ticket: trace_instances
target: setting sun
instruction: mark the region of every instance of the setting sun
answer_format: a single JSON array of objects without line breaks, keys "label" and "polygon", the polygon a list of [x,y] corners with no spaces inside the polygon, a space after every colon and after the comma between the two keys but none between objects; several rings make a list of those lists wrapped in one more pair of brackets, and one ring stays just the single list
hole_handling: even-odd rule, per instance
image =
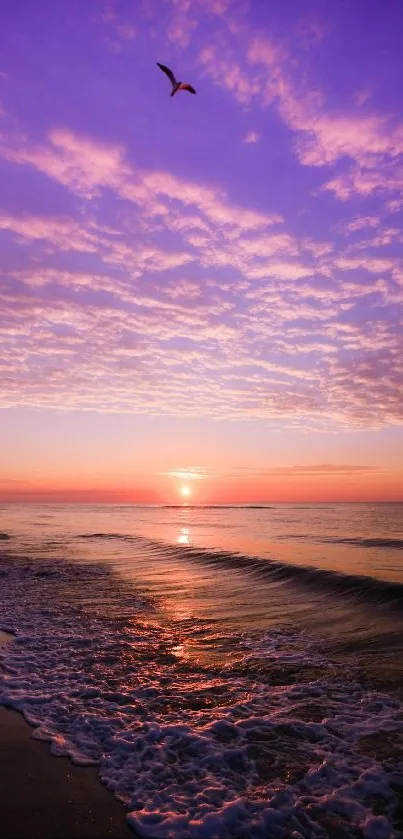
[{"label": "setting sun", "polygon": [[191,495],[191,491],[190,487],[185,485],[185,486],[180,487],[180,494],[185,498],[189,497]]}]

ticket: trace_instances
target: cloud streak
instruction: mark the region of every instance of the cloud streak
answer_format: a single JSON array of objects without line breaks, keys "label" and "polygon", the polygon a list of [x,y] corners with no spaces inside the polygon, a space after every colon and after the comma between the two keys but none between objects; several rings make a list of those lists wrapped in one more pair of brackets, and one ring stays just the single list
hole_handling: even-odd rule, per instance
[{"label": "cloud streak", "polygon": [[[3,144],[3,156],[16,166],[29,166],[51,178],[88,203],[89,211],[81,222],[65,216],[58,218],[1,216],[0,226],[16,246],[23,243],[33,267],[11,272],[17,287],[5,281],[2,288],[3,384],[4,404],[43,404],[67,407],[93,405],[103,410],[122,410],[222,417],[298,418],[328,415],[329,421],[376,423],[400,421],[402,415],[399,319],[384,328],[384,308],[400,297],[402,267],[395,257],[368,256],[356,250],[334,253],[333,246],[286,233],[282,217],[276,212],[262,212],[230,203],[223,191],[178,178],[162,171],[143,171],[129,163],[123,149],[60,131],[51,133],[47,145]],[[106,190],[132,207],[132,223],[138,231],[135,245],[129,230],[107,226],[97,218],[94,203]],[[98,270],[63,268],[60,259],[64,251],[97,260]],[[157,276],[180,271],[183,279],[161,283]],[[368,226],[366,219],[349,226],[348,233]],[[364,305],[371,318],[363,320],[359,305]],[[345,273],[360,275],[354,282],[344,280]],[[36,267],[37,258],[48,260],[48,266]],[[231,282],[221,277],[229,269],[233,274]],[[204,273],[190,280],[197,265]]]},{"label": "cloud streak", "polygon": [[[3,407],[32,406],[230,420],[281,421],[292,427],[358,428],[397,425],[403,421],[402,352],[403,257],[400,218],[402,189],[403,121],[391,102],[377,108],[363,83],[342,97],[332,96],[326,80],[334,76],[317,70],[324,41],[331,37],[331,26],[323,27],[311,14],[295,23],[301,43],[283,32],[280,14],[271,28],[249,5],[216,0],[207,3],[185,1],[144,6],[135,15],[108,4],[96,24],[97,39],[86,44],[98,65],[109,49],[108,74],[94,78],[87,67],[80,70],[88,86],[75,79],[73,108],[68,94],[71,52],[61,53],[59,85],[66,101],[33,124],[29,109],[2,121],[0,155],[9,186],[2,197],[0,235],[4,260],[0,282],[1,396]],[[187,100],[163,98],[149,68],[150,49],[164,44],[186,73],[189,68],[204,91],[190,120]],[[106,35],[121,46],[112,59]],[[59,89],[47,89],[50,102],[59,103]],[[138,49],[135,60],[126,53],[132,40]]]}]

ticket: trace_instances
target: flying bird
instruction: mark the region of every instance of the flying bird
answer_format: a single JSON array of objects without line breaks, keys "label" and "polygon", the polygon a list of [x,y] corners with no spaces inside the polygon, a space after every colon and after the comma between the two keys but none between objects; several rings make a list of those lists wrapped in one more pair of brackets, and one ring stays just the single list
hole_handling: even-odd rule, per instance
[{"label": "flying bird", "polygon": [[193,94],[197,94],[196,93],[195,89],[189,84],[177,81],[172,71],[167,67],[161,63],[157,62],[157,64],[162,71],[167,75],[171,82],[172,88],[171,97],[175,95],[179,90],[185,90]]}]

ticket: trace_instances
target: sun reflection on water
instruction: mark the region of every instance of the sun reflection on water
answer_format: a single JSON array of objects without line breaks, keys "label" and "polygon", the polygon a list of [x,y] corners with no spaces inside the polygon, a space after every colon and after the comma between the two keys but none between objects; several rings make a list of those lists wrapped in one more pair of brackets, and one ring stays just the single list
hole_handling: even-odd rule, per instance
[{"label": "sun reflection on water", "polygon": [[185,527],[181,528],[180,527],[179,533],[177,539],[177,543],[183,545],[191,545],[191,541],[190,532],[189,528]]}]

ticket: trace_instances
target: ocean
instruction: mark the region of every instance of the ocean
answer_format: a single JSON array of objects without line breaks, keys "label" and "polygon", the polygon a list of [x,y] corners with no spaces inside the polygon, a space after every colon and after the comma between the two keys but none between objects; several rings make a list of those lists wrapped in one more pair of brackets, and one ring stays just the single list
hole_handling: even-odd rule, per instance
[{"label": "ocean", "polygon": [[48,741],[53,755],[68,755],[75,763],[96,765],[101,779],[127,807],[128,821],[138,837],[188,839],[306,839],[389,839],[403,835],[403,504],[281,505],[254,507],[147,507],[103,505],[11,505],[0,506],[0,629],[17,636],[1,649],[0,703],[20,710],[34,728],[34,737]]}]

